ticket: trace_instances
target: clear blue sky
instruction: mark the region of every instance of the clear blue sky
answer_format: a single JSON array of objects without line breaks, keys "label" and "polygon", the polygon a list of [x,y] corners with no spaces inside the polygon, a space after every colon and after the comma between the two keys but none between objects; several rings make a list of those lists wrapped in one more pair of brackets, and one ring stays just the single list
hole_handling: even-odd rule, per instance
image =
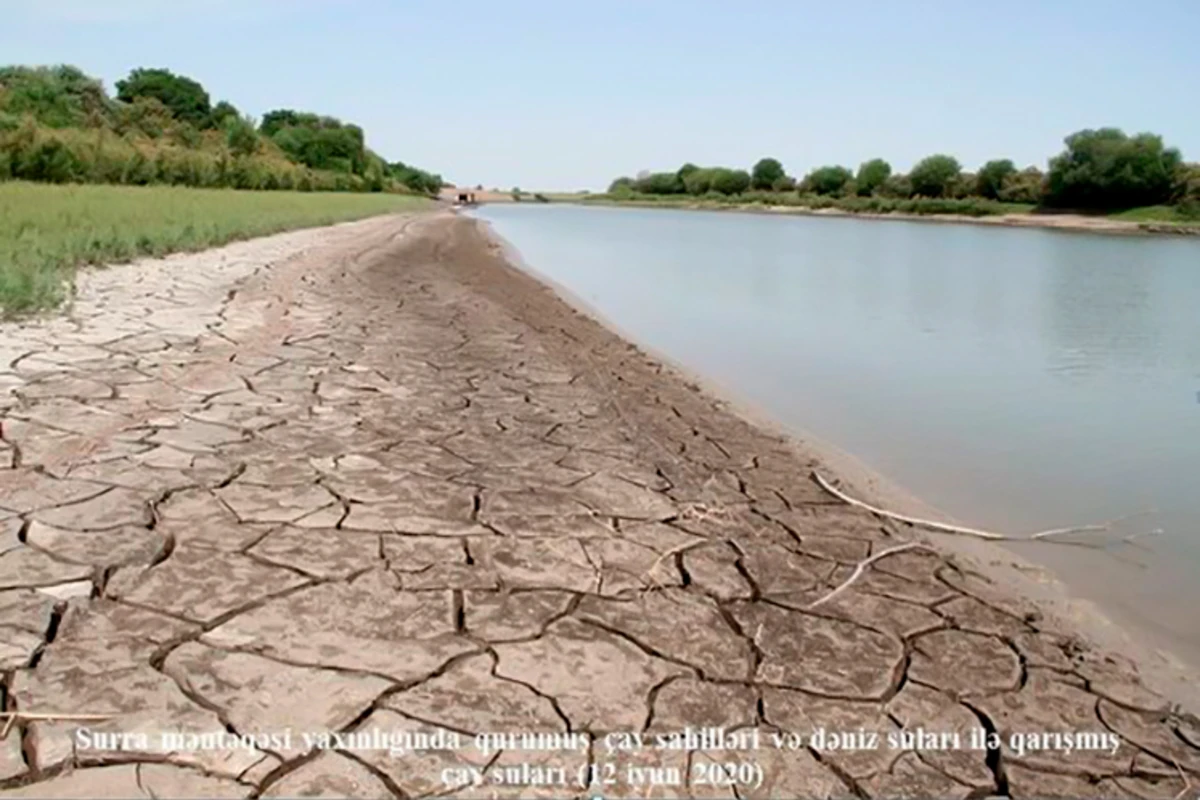
[{"label": "clear blue sky", "polygon": [[1200,0],[1010,0],[1006,2],[865,0],[392,0],[0,0],[0,61],[7,63],[71,63],[111,84],[136,66],[164,66],[200,80],[212,95],[256,116],[280,106],[332,114],[364,126],[371,148],[463,183],[532,189],[603,188],[612,177],[645,169],[674,169],[684,162],[748,166],[764,154],[779,157],[793,175],[830,162],[851,165],[881,155],[902,171],[929,152],[950,152],[972,169],[993,156],[1043,166],[1069,131],[1106,125],[1161,133],[1190,160],[1200,160]]}]

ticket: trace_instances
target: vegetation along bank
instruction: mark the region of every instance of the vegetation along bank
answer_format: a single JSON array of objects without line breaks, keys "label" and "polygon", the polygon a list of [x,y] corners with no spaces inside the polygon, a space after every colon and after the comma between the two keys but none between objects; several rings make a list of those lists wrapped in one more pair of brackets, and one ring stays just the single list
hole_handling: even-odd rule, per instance
[{"label": "vegetation along bank", "polygon": [[974,172],[965,171],[956,157],[939,153],[920,160],[907,175],[898,173],[881,157],[861,163],[856,171],[841,165],[819,166],[799,180],[789,175],[778,158],[762,158],[749,170],[724,167],[702,167],[688,162],[673,172],[647,172],[614,180],[606,193],[573,195],[572,200],[715,208],[767,206],[877,214],[950,215],[1088,214],[1133,223],[1162,223],[1159,227],[1200,225],[1200,164],[1185,162],[1177,149],[1164,146],[1161,136],[1145,133],[1130,136],[1115,128],[1079,131],[1065,138],[1065,150],[1050,159],[1045,171],[1033,165],[1020,170],[1009,158],[989,161]]}]

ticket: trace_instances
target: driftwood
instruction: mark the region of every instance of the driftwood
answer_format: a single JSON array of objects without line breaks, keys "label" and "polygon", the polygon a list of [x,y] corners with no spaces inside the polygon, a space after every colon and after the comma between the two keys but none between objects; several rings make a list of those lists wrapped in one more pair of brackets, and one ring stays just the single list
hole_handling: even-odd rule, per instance
[{"label": "driftwood", "polygon": [[[826,480],[820,473],[814,470],[811,475],[822,489],[846,503],[882,517],[943,533],[971,536],[991,541],[1040,541],[1064,534],[1108,531],[1117,520],[1106,523],[1059,528],[1041,531],[1025,536],[1014,536],[973,528],[954,525],[897,513],[886,510],[849,496]],[[1122,541],[1131,543],[1138,538],[1162,533],[1161,528],[1125,537]],[[1055,542],[1059,544],[1066,544],[1103,549],[1101,545],[1076,542]]]},{"label": "driftwood", "polygon": [[0,712],[0,717],[6,720],[0,731],[0,740],[5,739],[13,726],[19,721],[89,721],[93,722],[106,721],[117,716],[110,714],[105,715],[99,714],[70,714],[11,711],[12,712]]},{"label": "driftwood", "polygon": [[915,550],[922,550],[934,552],[933,548],[918,542],[909,542],[882,550],[859,562],[850,576],[844,581],[827,594],[807,606],[811,610],[831,600],[847,588],[864,573],[871,564],[887,556],[906,551]]}]

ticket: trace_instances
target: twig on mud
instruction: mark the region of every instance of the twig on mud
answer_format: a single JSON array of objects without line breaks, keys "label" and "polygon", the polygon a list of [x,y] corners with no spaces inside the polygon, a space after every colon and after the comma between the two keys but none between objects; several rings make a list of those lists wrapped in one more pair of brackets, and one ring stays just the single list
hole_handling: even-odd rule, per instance
[{"label": "twig on mud", "polygon": [[1180,766],[1178,762],[1174,759],[1172,759],[1172,763],[1175,767],[1184,783],[1183,787],[1173,800],[1182,800],[1185,796],[1192,788],[1190,778]]},{"label": "twig on mud", "polygon": [[5,739],[15,723],[19,721],[106,721],[117,716],[110,714],[105,715],[97,714],[70,714],[13,711],[9,712],[0,712],[0,717],[6,720],[4,726],[0,730],[0,740]]},{"label": "twig on mud", "polygon": [[[1127,517],[1105,523],[1047,530],[1024,536],[1011,536],[999,533],[949,524],[901,514],[883,509],[852,497],[831,484],[818,472],[814,470],[811,474],[815,481],[826,491],[846,503],[892,520],[926,528],[943,533],[972,536],[992,541],[1040,541],[1055,536],[1071,533],[1110,531],[1113,524]],[[1103,545],[1080,542],[1059,542],[1054,543],[1101,549],[1105,549]],[[1134,537],[1127,537],[1126,541]]]},{"label": "twig on mud", "polygon": [[875,562],[887,556],[910,550],[922,550],[930,552],[936,552],[933,548],[918,542],[908,542],[903,544],[882,550],[859,562],[850,576],[844,581],[827,594],[807,606],[809,610],[813,609],[831,600],[847,588],[865,572],[866,568]]},{"label": "twig on mud", "polygon": [[657,587],[661,588],[662,584],[658,581],[654,574],[664,561],[676,555],[709,543],[708,539],[698,539],[670,549],[661,554],[645,572],[645,577],[648,577]]}]

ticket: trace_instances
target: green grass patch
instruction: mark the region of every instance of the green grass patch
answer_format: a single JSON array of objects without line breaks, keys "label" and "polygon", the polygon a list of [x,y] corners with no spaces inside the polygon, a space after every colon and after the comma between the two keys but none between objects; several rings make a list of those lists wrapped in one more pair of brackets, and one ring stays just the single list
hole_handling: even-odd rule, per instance
[{"label": "green grass patch", "polygon": [[79,265],[124,262],[142,256],[160,256],[172,252],[200,250],[233,241],[297,228],[318,226],[392,212],[417,210],[429,206],[429,200],[407,195],[264,191],[98,185],[56,185],[0,181],[0,314],[8,315],[42,310],[59,304]]},{"label": "green grass patch", "polygon": [[1142,223],[1155,223],[1196,224],[1200,223],[1200,207],[1172,206],[1159,205],[1132,209],[1110,215],[1111,219]]}]

